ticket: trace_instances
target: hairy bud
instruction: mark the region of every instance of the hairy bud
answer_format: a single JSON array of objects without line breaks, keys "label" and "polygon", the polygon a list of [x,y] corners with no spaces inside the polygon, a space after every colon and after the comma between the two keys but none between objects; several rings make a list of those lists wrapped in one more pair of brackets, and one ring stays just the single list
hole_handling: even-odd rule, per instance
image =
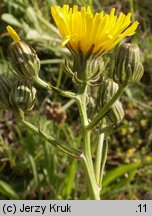
[{"label": "hairy bud", "polygon": [[98,91],[98,106],[101,107],[105,105],[113,96],[117,91],[118,89],[118,84],[116,83],[111,79],[106,79],[108,80],[104,80],[101,84]]},{"label": "hairy bud", "polygon": [[121,85],[126,85],[130,83],[139,81],[143,75],[144,70],[143,67],[143,66],[140,60],[140,52],[139,48],[136,44],[132,43],[128,43],[121,45],[120,48],[119,48],[115,58],[115,62],[114,69],[111,75],[111,78],[117,83]]},{"label": "hairy bud", "polygon": [[21,77],[27,79],[32,79],[32,78],[37,76],[40,68],[40,61],[37,55],[35,50],[24,42],[20,40],[19,40],[11,43],[9,47],[9,55],[11,63],[17,74]]},{"label": "hairy bud", "polygon": [[116,101],[111,108],[107,114],[107,117],[109,121],[115,125],[119,124],[122,120],[124,117],[124,111],[122,105],[123,104],[119,101]]},{"label": "hairy bud", "polygon": [[9,100],[14,110],[17,111],[20,109],[21,110],[24,112],[31,110],[33,108],[35,100],[36,89],[32,86],[31,82],[30,82],[26,80],[19,80],[12,86],[9,98]]},{"label": "hairy bud", "polygon": [[[99,109],[108,103],[108,102],[116,93],[118,89],[118,84],[116,83],[111,79],[108,79],[103,81],[98,91],[98,97],[97,99],[98,103],[98,107]],[[107,112],[106,116],[108,120],[109,121],[113,124],[115,125],[119,124],[121,120],[122,120],[124,116],[124,111],[121,103],[118,99],[112,106],[108,112]]]}]

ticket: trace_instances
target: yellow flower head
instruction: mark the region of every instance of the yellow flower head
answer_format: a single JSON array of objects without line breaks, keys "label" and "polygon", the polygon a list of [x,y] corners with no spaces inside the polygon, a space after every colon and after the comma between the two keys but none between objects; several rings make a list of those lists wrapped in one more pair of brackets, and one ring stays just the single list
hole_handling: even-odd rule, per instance
[{"label": "yellow flower head", "polygon": [[124,38],[127,36],[133,35],[139,23],[137,21],[132,24],[130,18],[132,13],[128,13],[128,15],[125,15],[121,12],[119,16],[115,15],[115,9],[113,8],[109,14],[104,14],[104,12],[97,13],[93,14],[89,6],[87,7],[82,7],[78,11],[78,6],[74,5],[71,9],[68,5],[63,5],[63,7],[57,6],[52,6],[51,11],[52,15],[61,34],[63,38],[63,42],[62,44],[67,46],[71,51],[71,49],[76,52],[80,51],[84,54],[90,52],[94,54],[98,54],[104,53],[110,50],[120,42]]}]

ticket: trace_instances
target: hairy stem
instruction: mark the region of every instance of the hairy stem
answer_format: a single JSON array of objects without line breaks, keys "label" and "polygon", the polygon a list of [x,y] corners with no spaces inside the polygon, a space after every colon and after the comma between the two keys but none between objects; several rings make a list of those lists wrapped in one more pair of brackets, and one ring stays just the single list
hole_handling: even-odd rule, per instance
[{"label": "hairy stem", "polygon": [[100,187],[100,177],[101,167],[102,155],[103,149],[104,137],[104,133],[102,133],[98,135],[97,148],[96,152],[95,165],[95,174],[97,183]]},{"label": "hairy stem", "polygon": [[55,93],[59,93],[58,94],[63,96],[69,98],[75,99],[76,97],[75,93],[68,91],[62,90],[54,86],[49,83],[46,82],[39,77],[38,76],[34,78],[34,82],[36,83],[43,88],[50,91],[54,91]]},{"label": "hairy stem", "polygon": [[91,197],[94,200],[100,200],[100,189],[97,184],[96,181],[94,173],[92,171],[92,167],[88,161],[87,160],[85,156],[84,156],[81,161],[82,161],[86,174],[89,184],[89,189]]},{"label": "hairy stem", "polygon": [[107,158],[108,146],[108,142],[106,141],[103,146],[102,156],[101,167],[100,175],[99,184],[99,185],[102,190],[102,183],[104,171],[105,165]]},{"label": "hairy stem", "polygon": [[77,96],[77,103],[80,115],[82,125],[84,136],[84,144],[83,148],[84,150],[84,154],[90,162],[90,164],[94,165],[93,164],[92,161],[90,141],[90,131],[86,129],[86,128],[88,124],[87,110],[86,103],[87,86],[88,85],[84,84],[79,91],[78,95]]},{"label": "hairy stem", "polygon": [[83,131],[84,136],[83,143],[84,141],[83,150],[83,157],[82,162],[84,166],[85,172],[86,170],[87,178],[89,183],[89,187],[91,198],[96,200],[100,200],[100,194],[99,196],[100,190],[100,189],[97,184],[95,176],[94,168],[92,159],[90,137],[91,131],[87,130],[88,121],[87,112],[86,95],[87,97],[87,85],[85,84],[83,84],[79,90],[79,91],[77,95],[77,100],[76,100],[78,107],[80,115]]}]

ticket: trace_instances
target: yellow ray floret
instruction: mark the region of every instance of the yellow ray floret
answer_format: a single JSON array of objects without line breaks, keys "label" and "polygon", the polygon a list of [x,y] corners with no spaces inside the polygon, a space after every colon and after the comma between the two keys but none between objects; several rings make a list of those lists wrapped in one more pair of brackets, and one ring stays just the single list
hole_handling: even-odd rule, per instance
[{"label": "yellow ray floret", "polygon": [[136,20],[132,25],[130,18],[132,13],[128,13],[128,15],[125,15],[121,12],[119,16],[115,15],[115,9],[113,8],[109,14],[104,14],[102,10],[102,12],[93,14],[89,6],[87,7],[82,7],[78,11],[78,6],[74,5],[71,9],[68,5],[63,5],[63,7],[57,6],[52,6],[51,11],[52,15],[61,34],[63,38],[62,45],[66,45],[70,49],[77,51],[81,50],[84,54],[91,50],[92,53],[96,53],[100,54],[108,51],[118,44],[121,40],[127,36],[133,35],[139,23]]},{"label": "yellow ray floret", "polygon": [[7,30],[9,34],[14,41],[18,41],[21,40],[19,36],[16,32],[12,27],[8,25],[7,28]]}]

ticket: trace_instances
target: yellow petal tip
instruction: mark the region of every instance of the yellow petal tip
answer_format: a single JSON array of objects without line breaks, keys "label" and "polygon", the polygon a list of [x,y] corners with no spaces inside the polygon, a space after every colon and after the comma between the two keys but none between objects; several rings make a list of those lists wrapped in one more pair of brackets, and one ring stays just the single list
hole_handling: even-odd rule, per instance
[{"label": "yellow petal tip", "polygon": [[7,29],[7,30],[9,34],[13,40],[14,41],[19,41],[20,39],[19,35],[18,35],[14,29],[10,26],[8,24]]}]

